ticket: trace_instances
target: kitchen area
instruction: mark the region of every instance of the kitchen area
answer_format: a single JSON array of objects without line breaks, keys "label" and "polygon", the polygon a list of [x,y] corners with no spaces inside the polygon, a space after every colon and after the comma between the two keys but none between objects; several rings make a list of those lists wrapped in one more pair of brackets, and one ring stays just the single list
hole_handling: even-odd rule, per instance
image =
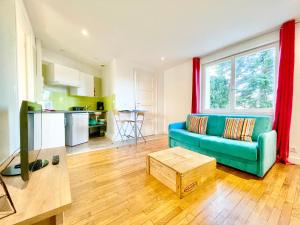
[{"label": "kitchen area", "polygon": [[43,106],[42,123],[42,148],[53,148],[66,146],[68,153],[72,153],[83,152],[87,150],[105,148],[113,143],[106,135],[107,127],[107,113],[112,107],[113,96],[102,97],[102,81],[100,76],[91,74],[74,67],[63,65],[52,60],[43,60],[42,67],[42,94],[40,102]]},{"label": "kitchen area", "polygon": [[[35,95],[34,101],[42,105],[43,109],[42,122],[42,148],[46,149],[66,146],[67,152],[72,154],[95,150],[119,147],[125,144],[137,144],[138,141],[143,142],[157,133],[157,94],[156,77],[153,72],[143,69],[131,63],[120,60],[113,60],[105,65],[99,65],[80,60],[72,57],[61,49],[57,51],[52,50],[42,47],[39,53],[40,62],[36,66],[37,71],[34,85]],[[116,117],[116,111],[122,114],[118,121]]]}]

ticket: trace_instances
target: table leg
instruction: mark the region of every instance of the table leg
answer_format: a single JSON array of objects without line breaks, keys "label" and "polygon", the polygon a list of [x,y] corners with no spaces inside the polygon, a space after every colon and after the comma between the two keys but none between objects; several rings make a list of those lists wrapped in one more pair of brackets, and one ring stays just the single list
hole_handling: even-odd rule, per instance
[{"label": "table leg", "polygon": [[137,145],[138,138],[137,133],[137,112],[135,112],[134,115],[134,120],[135,126],[134,124],[135,128],[135,144]]},{"label": "table leg", "polygon": [[33,224],[34,225],[62,225],[64,224],[63,219],[63,212],[54,216],[52,216],[48,218]]}]

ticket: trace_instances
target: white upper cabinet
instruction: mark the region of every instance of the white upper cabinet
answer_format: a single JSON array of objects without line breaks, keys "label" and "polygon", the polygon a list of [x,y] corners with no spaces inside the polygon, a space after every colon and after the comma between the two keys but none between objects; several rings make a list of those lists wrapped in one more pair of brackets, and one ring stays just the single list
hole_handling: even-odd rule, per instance
[{"label": "white upper cabinet", "polygon": [[85,96],[94,97],[94,77],[91,75],[86,73],[80,72],[79,75],[79,87],[71,87],[70,90],[70,94],[72,95],[81,96]]},{"label": "white upper cabinet", "polygon": [[58,85],[63,86],[80,87],[80,74],[78,70],[68,67],[59,64],[51,63],[45,67],[45,75],[46,81],[48,85]]}]

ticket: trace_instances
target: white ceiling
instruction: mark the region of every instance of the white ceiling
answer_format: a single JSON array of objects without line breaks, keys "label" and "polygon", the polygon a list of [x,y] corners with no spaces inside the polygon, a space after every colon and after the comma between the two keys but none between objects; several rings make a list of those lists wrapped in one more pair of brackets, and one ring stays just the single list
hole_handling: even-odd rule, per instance
[{"label": "white ceiling", "polygon": [[[138,63],[153,69],[169,66],[195,56],[201,56],[220,48],[274,28],[286,20],[300,17],[300,0],[167,0],[31,0],[24,0],[31,21],[37,37],[41,38],[45,47],[57,51],[63,49],[65,54],[90,63],[99,65],[107,63],[114,58],[120,58]],[[80,33],[84,27],[90,35],[86,37]],[[166,57],[164,63],[160,60],[162,56]]]}]

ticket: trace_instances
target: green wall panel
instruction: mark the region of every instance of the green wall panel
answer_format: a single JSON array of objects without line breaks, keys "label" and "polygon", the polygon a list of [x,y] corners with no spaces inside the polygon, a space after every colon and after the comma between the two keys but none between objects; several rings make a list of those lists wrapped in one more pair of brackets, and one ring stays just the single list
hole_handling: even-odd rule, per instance
[{"label": "green wall panel", "polygon": [[80,106],[84,107],[88,104],[90,110],[96,110],[98,100],[104,102],[104,106],[105,110],[112,110],[114,107],[114,101],[115,97],[114,95],[110,96],[98,97],[90,97],[76,96],[72,96],[68,93],[56,91],[52,91],[46,90],[48,91],[44,91],[43,98],[43,102],[47,102],[51,103],[53,109],[58,110],[70,110],[71,107],[76,106]]}]

